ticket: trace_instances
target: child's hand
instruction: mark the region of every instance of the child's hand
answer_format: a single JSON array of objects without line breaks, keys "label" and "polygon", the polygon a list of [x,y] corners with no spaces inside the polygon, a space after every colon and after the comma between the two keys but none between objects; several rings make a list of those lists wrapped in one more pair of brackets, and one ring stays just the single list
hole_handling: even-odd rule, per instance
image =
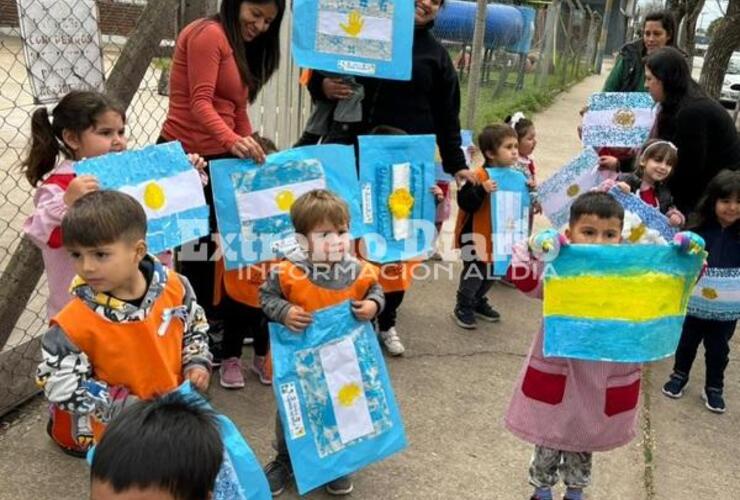
[{"label": "child's hand", "polygon": [[63,201],[67,206],[71,206],[80,198],[84,195],[99,189],[99,184],[97,178],[91,175],[82,175],[76,177],[72,180],[63,196]]},{"label": "child's hand", "polygon": [[495,181],[489,179],[489,180],[484,181],[482,184],[483,189],[489,194],[494,192],[498,189],[497,184]]},{"label": "child's hand", "polygon": [[188,154],[187,156],[189,161],[194,168],[200,172],[204,171],[207,164],[204,158],[197,154]]},{"label": "child's hand", "polygon": [[443,201],[444,197],[444,193],[441,188],[437,185],[435,184],[430,188],[430,192],[434,195],[437,202],[439,202]]},{"label": "child's hand", "polygon": [[360,301],[352,301],[352,309],[353,313],[358,320],[363,321],[369,321],[374,318],[378,311],[378,305],[375,301],[371,300],[364,300]]},{"label": "child's hand", "polygon": [[598,165],[599,169],[604,169],[614,171],[618,170],[619,164],[619,160],[613,156],[609,156],[605,155],[598,158]]},{"label": "child's hand", "polygon": [[568,244],[567,239],[556,230],[551,228],[540,232],[530,237],[529,242],[529,247],[532,254],[537,258],[543,260],[548,260],[548,258],[557,256],[562,246],[566,246]]},{"label": "child's hand", "polygon": [[294,332],[300,332],[306,329],[310,324],[312,320],[312,315],[299,306],[292,306],[287,313],[284,322],[285,326]]},{"label": "child's hand", "polygon": [[615,186],[619,188],[622,192],[629,194],[631,192],[630,187],[626,182],[625,182],[620,181],[615,183]]},{"label": "child's hand", "polygon": [[526,185],[531,189],[535,189],[537,186],[537,184],[534,178],[531,178],[526,181]]},{"label": "child's hand", "polygon": [[539,201],[534,201],[532,204],[532,208],[533,214],[538,214],[542,213],[542,207]]},{"label": "child's hand", "polygon": [[673,239],[672,245],[677,247],[681,251],[688,254],[698,254],[704,250],[705,246],[705,242],[703,238],[697,234],[689,231],[684,231],[676,234]]},{"label": "child's hand", "polygon": [[669,222],[671,226],[675,227],[679,227],[683,224],[684,220],[680,215],[676,213],[672,213],[669,217]]},{"label": "child's hand", "polygon": [[209,384],[210,380],[210,373],[203,367],[198,366],[188,370],[185,375],[185,378],[191,382],[199,391],[204,392],[208,389]]}]

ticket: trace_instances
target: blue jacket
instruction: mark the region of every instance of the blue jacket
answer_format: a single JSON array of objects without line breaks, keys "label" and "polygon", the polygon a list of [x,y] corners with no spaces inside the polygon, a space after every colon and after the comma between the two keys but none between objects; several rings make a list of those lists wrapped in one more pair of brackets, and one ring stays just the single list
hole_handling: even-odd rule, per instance
[{"label": "blue jacket", "polygon": [[736,222],[734,225],[727,228],[722,228],[718,223],[714,222],[703,227],[693,230],[698,234],[703,237],[706,243],[706,249],[708,253],[707,265],[711,268],[740,268],[740,222]]}]

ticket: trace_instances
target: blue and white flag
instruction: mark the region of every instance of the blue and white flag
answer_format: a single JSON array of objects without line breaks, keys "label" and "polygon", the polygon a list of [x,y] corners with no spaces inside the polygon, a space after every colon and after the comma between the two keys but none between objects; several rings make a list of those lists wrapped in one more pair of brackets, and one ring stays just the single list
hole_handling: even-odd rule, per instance
[{"label": "blue and white flag", "polygon": [[705,319],[720,321],[732,321],[740,319],[740,268],[707,268],[699,280],[688,303],[688,314]]},{"label": "blue and white flag", "polygon": [[142,205],[147,216],[147,237],[148,251],[156,254],[209,234],[209,212],[198,171],[193,167],[179,141],[146,147],[142,149],[108,154],[78,162],[75,166],[76,175],[92,175],[98,178],[101,189],[117,190],[131,195]]},{"label": "blue and white flag", "polygon": [[496,182],[498,189],[491,194],[491,219],[494,275],[499,276],[505,275],[509,267],[514,245],[519,242],[528,238],[529,232],[529,218],[530,196],[525,176],[521,173],[510,168],[488,168],[487,171],[490,179]]},{"label": "blue and white flag", "polygon": [[590,97],[587,105],[588,109],[583,119],[582,139],[585,146],[634,148],[642,146],[647,140],[655,118],[654,103],[649,94],[640,92],[630,93],[594,93]]},{"label": "blue and white flag", "polygon": [[621,204],[625,211],[625,221],[623,229],[623,240],[627,243],[652,243],[663,244],[671,242],[678,230],[670,224],[669,219],[656,208],[647,204],[635,194],[625,193],[615,185],[608,193]]}]

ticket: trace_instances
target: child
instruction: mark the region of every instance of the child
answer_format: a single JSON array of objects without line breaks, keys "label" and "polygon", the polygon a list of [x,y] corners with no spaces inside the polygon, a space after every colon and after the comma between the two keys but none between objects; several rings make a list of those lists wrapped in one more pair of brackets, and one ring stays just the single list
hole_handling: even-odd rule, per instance
[{"label": "child", "polygon": [[537,144],[536,137],[536,131],[533,122],[520,112],[516,112],[514,115],[505,117],[505,123],[516,131],[518,140],[518,159],[514,168],[526,177],[531,201],[530,220],[530,225],[529,230],[531,235],[533,219],[533,215],[541,212],[541,208],[538,200],[538,196],[536,176],[536,168],[532,154]]},{"label": "child", "polygon": [[81,445],[100,439],[107,423],[124,407],[138,399],[149,399],[176,389],[186,378],[202,391],[207,388],[210,376],[210,357],[207,340],[207,321],[186,279],[167,269],[154,257],[147,254],[145,238],[147,225],[144,210],[134,198],[116,191],[94,191],[78,199],[62,220],[62,243],[71,256],[78,275],[72,283],[73,298],[51,321],[51,327],[43,336],[42,347],[43,360],[37,369],[37,379],[49,401],[76,416],[87,417],[90,425],[73,428],[73,435]]},{"label": "child", "polygon": [[[348,231],[349,225],[349,213],[346,204],[334,194],[325,190],[314,190],[301,195],[293,204],[290,211],[292,221],[305,254],[292,256],[293,260],[282,261],[272,272],[260,291],[263,311],[271,321],[280,322],[298,335],[312,322],[310,313],[351,299],[354,315],[361,321],[372,321],[384,306],[384,299],[382,290],[378,283],[376,270],[369,264],[358,261],[349,256],[350,244]],[[274,497],[283,492],[292,476],[292,469],[279,418],[276,423],[277,457],[264,468]],[[329,483],[326,488],[328,494],[339,495],[349,494],[353,488],[350,477],[343,477]]]},{"label": "child", "polygon": [[[699,318],[689,314],[685,320],[681,337],[677,350],[672,374],[669,381],[663,386],[662,391],[667,397],[680,398],[689,379],[689,375],[699,344],[703,341],[705,349],[706,377],[703,397],[709,410],[716,413],[722,413],[726,410],[723,395],[724,372],[729,360],[729,342],[736,328],[737,320],[729,321],[721,321]],[[740,268],[740,171],[723,170],[710,182],[697,208],[697,219],[691,229],[704,238],[708,255],[707,265],[712,268]]]},{"label": "child", "polygon": [[477,329],[476,317],[489,322],[498,322],[501,315],[489,305],[486,295],[494,282],[492,263],[492,234],[490,212],[490,196],[497,188],[496,183],[487,176],[486,168],[512,168],[518,160],[518,145],[517,134],[511,127],[501,124],[485,127],[478,138],[479,148],[485,159],[485,166],[475,171],[480,183],[476,185],[471,183],[464,184],[458,194],[459,211],[455,230],[455,245],[462,250],[463,265],[453,318],[460,327],[467,329]]},{"label": "child", "polygon": [[215,415],[208,410],[176,393],[172,393],[149,402],[139,402],[123,410],[110,425],[96,447],[91,468],[91,500],[106,500],[140,498],[171,500],[202,500],[212,498],[217,477],[223,461],[224,449]]},{"label": "child", "polygon": [[649,205],[659,209],[661,213],[667,216],[672,226],[679,227],[685,223],[684,215],[676,209],[669,189],[666,183],[678,159],[678,150],[672,142],[655,139],[651,139],[645,145],[639,157],[639,162],[636,172],[619,174],[616,181],[607,180],[602,183],[602,189],[607,190],[616,184],[621,190],[627,193],[634,193],[639,195],[640,199]]}]

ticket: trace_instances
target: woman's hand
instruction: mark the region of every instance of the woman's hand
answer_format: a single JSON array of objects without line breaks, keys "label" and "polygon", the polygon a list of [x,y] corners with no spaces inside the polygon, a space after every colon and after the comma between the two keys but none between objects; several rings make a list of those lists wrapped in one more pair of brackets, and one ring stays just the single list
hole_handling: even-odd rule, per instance
[{"label": "woman's hand", "polygon": [[324,94],[328,99],[335,100],[342,100],[350,98],[353,94],[352,88],[344,82],[344,80],[340,78],[324,78],[322,82],[322,89]]},{"label": "woman's hand", "polygon": [[264,163],[265,159],[265,152],[257,141],[252,136],[245,136],[238,139],[230,149],[230,153],[239,158],[250,158],[258,163]]},{"label": "woman's hand", "polygon": [[455,173],[455,178],[459,186],[465,181],[469,182],[472,184],[476,185],[480,183],[479,179],[471,169],[462,169]]},{"label": "woman's hand", "polygon": [[598,165],[599,169],[609,170],[613,171],[617,171],[619,166],[619,161],[616,157],[612,156],[604,155],[606,156],[600,156],[598,160]]},{"label": "woman's hand", "polygon": [[81,197],[90,192],[99,190],[99,184],[97,178],[91,175],[82,175],[76,177],[72,180],[63,196],[63,201],[67,206],[71,206]]}]

